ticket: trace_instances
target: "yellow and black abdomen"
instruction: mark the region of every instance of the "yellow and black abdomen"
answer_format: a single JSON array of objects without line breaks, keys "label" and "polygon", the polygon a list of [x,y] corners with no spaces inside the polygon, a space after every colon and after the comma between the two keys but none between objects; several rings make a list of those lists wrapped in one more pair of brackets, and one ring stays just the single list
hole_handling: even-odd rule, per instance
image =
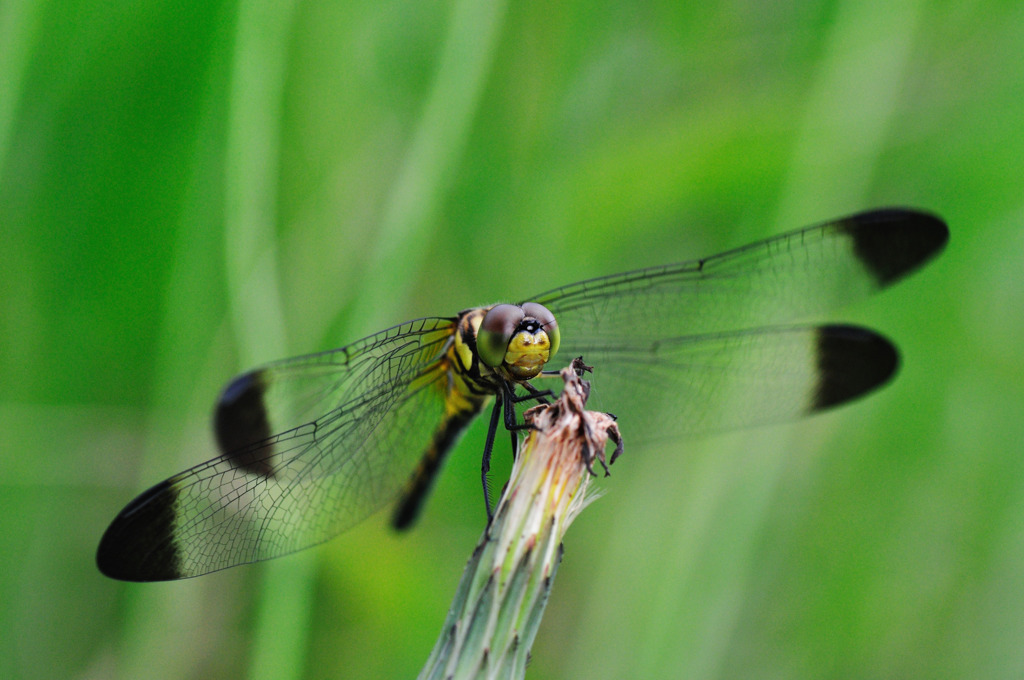
[{"label": "yellow and black abdomen", "polygon": [[466,429],[480,413],[499,388],[492,370],[480,363],[476,351],[476,331],[487,308],[476,308],[462,312],[459,317],[454,337],[445,354],[442,365],[448,379],[435,383],[444,393],[444,415],[419,462],[401,493],[392,518],[393,528],[401,530],[409,528],[417,518],[447,455],[457,443]]}]

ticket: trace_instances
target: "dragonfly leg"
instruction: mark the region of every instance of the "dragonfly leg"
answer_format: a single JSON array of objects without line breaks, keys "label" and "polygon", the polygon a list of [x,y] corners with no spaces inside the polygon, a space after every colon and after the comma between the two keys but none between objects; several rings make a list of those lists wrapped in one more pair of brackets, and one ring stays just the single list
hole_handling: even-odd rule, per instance
[{"label": "dragonfly leg", "polygon": [[536,388],[528,382],[523,382],[522,385],[529,393],[525,395],[513,396],[513,402],[518,403],[525,401],[535,400],[540,404],[546,404],[550,403],[548,398],[554,398],[555,395],[551,389],[540,390]]},{"label": "dragonfly leg", "polygon": [[518,439],[516,431],[509,431],[511,443],[512,458],[514,462],[517,457],[518,453]]},{"label": "dragonfly leg", "polygon": [[544,396],[553,396],[550,391],[543,392],[531,387],[531,394],[516,397],[513,384],[506,384],[499,391],[492,410],[482,458],[481,477],[486,510],[489,522],[493,518],[488,481],[491,457],[499,419],[504,410],[504,424],[510,435],[513,460],[515,460],[518,447],[517,432],[524,429],[530,429],[534,426],[529,424],[516,422],[515,404],[524,401],[533,399],[542,400]]},{"label": "dragonfly leg", "polygon": [[490,460],[499,418],[501,414],[504,397],[500,396],[495,400],[490,419],[488,431],[486,436],[484,450],[482,460],[482,472],[481,477],[486,511],[489,524],[493,516],[490,501],[490,496],[488,482],[488,475],[490,468]]},{"label": "dragonfly leg", "polygon": [[546,396],[553,396],[550,391],[542,392],[534,390],[534,393],[518,396],[515,393],[515,386],[507,383],[501,391],[501,398],[504,404],[505,414],[504,422],[506,429],[512,432],[523,430],[533,429],[534,426],[527,423],[518,423],[515,405],[525,401],[536,400],[542,403],[549,403],[543,398]]},{"label": "dragonfly leg", "polygon": [[[587,365],[583,360],[582,354],[572,360],[571,365],[578,377],[582,377],[585,372],[593,372],[593,366]],[[551,369],[549,370],[543,370],[540,375],[547,377],[555,377],[561,375],[561,369]]]}]

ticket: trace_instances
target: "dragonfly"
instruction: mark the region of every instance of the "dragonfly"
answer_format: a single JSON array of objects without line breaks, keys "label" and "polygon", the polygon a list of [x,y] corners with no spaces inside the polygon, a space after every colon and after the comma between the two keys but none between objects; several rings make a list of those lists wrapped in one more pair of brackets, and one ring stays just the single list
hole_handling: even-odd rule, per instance
[{"label": "dragonfly", "polygon": [[592,367],[590,407],[614,414],[633,452],[657,441],[788,421],[857,399],[891,380],[900,360],[893,342],[873,330],[848,324],[812,322],[807,318],[859,300],[902,279],[939,254],[949,238],[948,227],[938,216],[914,209],[892,208],[864,212],[771,238],[715,256],[599,277],[552,289],[519,302],[469,308],[454,316],[420,318],[392,327],[335,350],[278,361],[242,374],[225,387],[215,407],[214,428],[220,455],[173,476],[140,494],[117,515],[99,542],[97,565],[106,576],[127,581],[156,581],[186,578],[288,554],[327,541],[393,502],[392,526],[403,530],[413,524],[444,461],[468,426],[491,406],[481,470],[488,516],[488,469],[495,436],[502,426],[510,432],[515,455],[519,403],[543,401],[551,393],[536,386],[555,356],[581,357]]}]

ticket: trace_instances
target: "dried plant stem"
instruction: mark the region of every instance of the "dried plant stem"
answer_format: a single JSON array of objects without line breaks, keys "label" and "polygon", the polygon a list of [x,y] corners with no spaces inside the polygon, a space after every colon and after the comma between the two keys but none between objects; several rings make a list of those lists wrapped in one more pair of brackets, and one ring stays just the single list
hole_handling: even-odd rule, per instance
[{"label": "dried plant stem", "polygon": [[594,496],[586,494],[595,459],[605,466],[604,448],[609,437],[618,445],[611,461],[623,450],[617,426],[612,416],[584,410],[590,385],[576,374],[583,369],[582,362],[576,362],[561,372],[566,387],[557,401],[529,409],[523,416],[533,426],[521,446],[508,483],[491,522],[474,551],[461,580],[441,634],[419,678],[423,679],[522,678],[562,553],[561,540],[569,525]]}]

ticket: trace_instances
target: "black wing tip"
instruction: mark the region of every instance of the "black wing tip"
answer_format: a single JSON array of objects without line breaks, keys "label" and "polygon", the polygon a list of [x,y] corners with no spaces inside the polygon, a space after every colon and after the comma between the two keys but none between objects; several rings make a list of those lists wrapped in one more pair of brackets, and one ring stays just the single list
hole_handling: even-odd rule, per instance
[{"label": "black wing tip", "polygon": [[856,254],[861,261],[874,275],[879,286],[889,285],[918,269],[943,250],[949,239],[949,229],[945,222],[935,214],[916,209],[893,207],[859,213],[844,219],[847,232],[853,240]]},{"label": "black wing tip", "polygon": [[125,581],[142,582],[175,580],[187,576],[181,572],[179,554],[173,539],[175,493],[171,481],[167,480],[147,490],[131,501],[117,516],[105,532],[97,549],[96,562],[101,573],[110,578]]},{"label": "black wing tip", "polygon": [[270,438],[271,432],[264,396],[266,388],[263,372],[259,370],[237,376],[221,393],[216,406],[214,418],[214,430],[220,450],[236,468],[265,477],[272,477],[274,472],[269,460],[272,449],[252,446]]},{"label": "black wing tip", "polygon": [[884,385],[892,379],[899,366],[899,352],[888,339],[873,331],[861,327],[845,325],[826,325],[818,328],[817,343],[817,364],[819,378],[812,405],[812,412],[828,409],[856,399]]}]

